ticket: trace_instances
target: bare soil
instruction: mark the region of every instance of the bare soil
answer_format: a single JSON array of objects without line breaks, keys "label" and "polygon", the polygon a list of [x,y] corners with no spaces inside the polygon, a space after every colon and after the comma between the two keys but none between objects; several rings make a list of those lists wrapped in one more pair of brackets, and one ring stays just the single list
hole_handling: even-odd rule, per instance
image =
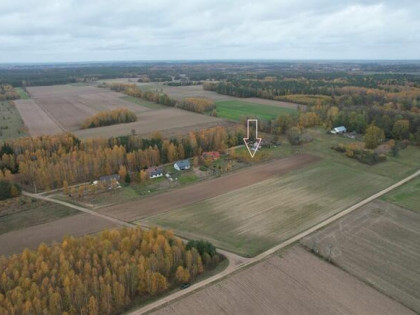
[{"label": "bare soil", "polygon": [[26,248],[34,249],[38,247],[41,242],[48,243],[55,241],[60,242],[65,235],[79,236],[87,234],[96,233],[102,230],[118,226],[107,220],[88,214],[78,214],[73,216],[67,217],[51,222],[34,226],[27,228],[10,232],[0,235],[0,255],[10,255],[21,251]]},{"label": "bare soil", "polygon": [[182,207],[200,201],[204,200],[241,188],[257,183],[274,176],[278,176],[299,168],[318,160],[318,158],[308,155],[298,155],[287,158],[271,161],[267,163],[256,165],[218,178],[188,186],[150,197],[131,202],[100,209],[98,212],[127,221],[132,221],[137,220]]},{"label": "bare soil", "polygon": [[344,217],[326,228],[303,239],[302,244],[326,258],[358,278],[364,281],[420,314],[420,218],[420,214],[380,200],[375,200],[356,211]]},{"label": "bare soil", "polygon": [[24,99],[20,100],[16,100],[15,103],[17,108],[24,123],[24,125],[27,129],[31,136],[38,136],[48,134],[54,134],[59,133],[64,131],[64,129],[58,125],[58,123],[51,117],[32,99]]},{"label": "bare soil", "polygon": [[[104,89],[88,86],[59,85],[57,86],[51,86],[33,87],[27,88],[32,100],[36,103],[41,110],[63,130],[70,131],[77,130],[85,119],[99,112],[124,107],[137,114],[150,110],[140,105],[131,103],[121,98],[125,95]],[[28,121],[24,118],[25,125]]]},{"label": "bare soil", "polygon": [[295,246],[279,257],[277,255],[233,275],[219,282],[176,301],[158,310],[152,314],[324,314],[415,314],[402,305],[339,269],[315,256],[299,246]]},{"label": "bare soil", "polygon": [[163,134],[169,134],[172,136],[176,134],[186,134],[190,131],[200,130],[220,125],[227,125],[223,120],[208,116],[173,108],[165,109],[145,112],[138,116],[138,120],[132,123],[120,124],[110,126],[80,130],[76,131],[74,134],[81,138],[106,137],[116,136],[129,134],[134,129],[137,135],[146,135],[158,130]]}]

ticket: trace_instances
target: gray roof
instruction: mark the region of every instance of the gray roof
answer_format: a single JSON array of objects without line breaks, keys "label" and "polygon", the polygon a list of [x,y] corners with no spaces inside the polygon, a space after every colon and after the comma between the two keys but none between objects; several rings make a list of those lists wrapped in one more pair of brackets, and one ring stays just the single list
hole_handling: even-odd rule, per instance
[{"label": "gray roof", "polygon": [[150,170],[149,174],[151,175],[149,176],[154,176],[163,174],[163,170],[161,169],[152,169],[154,170]]},{"label": "gray roof", "polygon": [[338,126],[340,127],[335,127],[334,130],[336,130],[338,132],[346,131],[346,127],[342,126]]},{"label": "gray roof", "polygon": [[180,169],[183,169],[187,167],[190,167],[190,163],[188,159],[184,160],[178,161],[175,163]]},{"label": "gray roof", "polygon": [[110,182],[111,181],[115,179],[115,180],[119,180],[120,178],[121,177],[117,174],[113,174],[111,175],[101,176],[100,179],[100,181]]}]

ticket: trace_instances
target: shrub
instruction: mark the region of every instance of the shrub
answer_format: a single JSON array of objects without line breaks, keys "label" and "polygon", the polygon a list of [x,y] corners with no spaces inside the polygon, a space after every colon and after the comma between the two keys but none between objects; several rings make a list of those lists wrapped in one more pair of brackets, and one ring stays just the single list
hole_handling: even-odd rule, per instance
[{"label": "shrub", "polygon": [[202,256],[206,253],[212,257],[215,255],[216,255],[216,250],[215,246],[211,243],[207,241],[203,240],[192,240],[187,243],[186,248],[188,250],[192,248],[196,248],[200,255],[201,256]]},{"label": "shrub", "polygon": [[338,152],[343,153],[348,157],[353,158],[359,161],[359,162],[371,165],[381,162],[386,161],[387,157],[383,154],[379,154],[372,150],[362,148],[360,145],[361,144],[354,143],[346,145],[339,144],[332,146],[332,149]]},{"label": "shrub", "polygon": [[19,196],[21,193],[21,187],[6,180],[0,180],[0,200],[4,200],[9,198],[13,198]]}]

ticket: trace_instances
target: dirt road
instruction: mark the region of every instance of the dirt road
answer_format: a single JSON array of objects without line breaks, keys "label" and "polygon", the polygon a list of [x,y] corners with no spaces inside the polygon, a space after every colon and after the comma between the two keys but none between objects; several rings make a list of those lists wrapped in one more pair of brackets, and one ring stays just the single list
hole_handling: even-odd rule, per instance
[{"label": "dirt road", "polygon": [[378,198],[392,190],[402,185],[420,175],[420,169],[418,171],[402,180],[352,206],[337,214],[302,232],[282,243],[252,258],[247,259],[242,263],[238,264],[236,267],[227,269],[220,273],[188,288],[177,292],[171,295],[165,297],[155,302],[151,303],[132,312],[131,315],[147,313],[153,310],[190,293],[200,288],[202,288],[227,276],[234,272],[244,268],[245,267],[258,262],[270,256],[274,253],[298,241],[302,238],[314,232],[339,219],[366,204]]}]

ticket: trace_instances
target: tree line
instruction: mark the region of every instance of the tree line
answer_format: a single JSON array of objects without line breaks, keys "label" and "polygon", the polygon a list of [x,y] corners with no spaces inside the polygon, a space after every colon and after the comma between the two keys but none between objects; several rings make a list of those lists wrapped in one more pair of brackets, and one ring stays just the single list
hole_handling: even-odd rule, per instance
[{"label": "tree line", "polygon": [[201,98],[194,97],[186,98],[180,101],[170,98],[167,94],[160,91],[152,91],[148,90],[144,91],[140,89],[137,85],[133,84],[117,83],[104,83],[97,86],[104,88],[108,88],[114,91],[155,103],[166,106],[179,108],[190,111],[199,113],[208,112],[216,109],[216,104],[212,100]]},{"label": "tree line", "polygon": [[92,128],[111,125],[116,124],[133,122],[137,120],[136,114],[129,110],[125,108],[121,108],[102,112],[99,112],[94,115],[90,117],[86,118],[81,127],[84,129],[88,128]]},{"label": "tree line", "polygon": [[96,180],[101,176],[118,173],[123,166],[132,176],[133,180],[141,180],[141,172],[147,168],[182,159],[200,155],[204,151],[224,151],[229,147],[241,143],[245,132],[243,127],[228,129],[221,127],[215,127],[209,129],[193,132],[184,137],[168,139],[163,139],[159,133],[155,133],[150,139],[144,139],[133,135],[107,139],[88,139],[82,141],[71,134],[64,134],[21,138],[4,142],[0,148],[0,169],[9,174],[13,181],[28,189],[35,191],[52,189],[62,187],[65,181],[68,185]]},{"label": "tree line", "polygon": [[95,236],[87,236],[79,238],[65,237],[62,242],[49,246],[42,244],[35,250],[26,249],[17,255],[0,258],[0,314],[115,314],[125,310],[136,301],[142,301],[162,293],[178,285],[192,281],[207,269],[215,267],[220,259],[212,246],[201,246],[199,251],[193,246],[187,246],[170,231],[158,229],[144,230],[140,228],[106,230]]},{"label": "tree line", "polygon": [[19,99],[20,97],[19,95],[11,85],[7,84],[0,84],[0,101],[12,100]]}]

